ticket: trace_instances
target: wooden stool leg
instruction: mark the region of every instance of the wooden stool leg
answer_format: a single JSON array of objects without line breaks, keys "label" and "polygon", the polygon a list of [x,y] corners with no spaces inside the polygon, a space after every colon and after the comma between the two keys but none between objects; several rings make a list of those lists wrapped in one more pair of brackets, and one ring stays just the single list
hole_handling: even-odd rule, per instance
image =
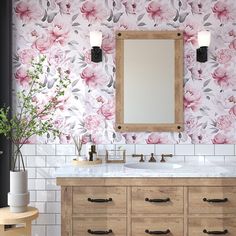
[{"label": "wooden stool leg", "polygon": [[31,230],[32,232],[31,227],[31,222],[26,222],[26,234],[27,236],[31,236]]}]

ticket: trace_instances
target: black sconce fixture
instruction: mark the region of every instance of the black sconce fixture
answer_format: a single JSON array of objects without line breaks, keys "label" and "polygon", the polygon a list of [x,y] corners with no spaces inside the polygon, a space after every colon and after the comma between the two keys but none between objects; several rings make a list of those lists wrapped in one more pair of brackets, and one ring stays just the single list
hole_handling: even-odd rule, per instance
[{"label": "black sconce fixture", "polygon": [[90,34],[90,43],[92,48],[91,51],[91,61],[95,62],[97,63],[102,61],[102,51],[101,47],[102,41],[102,32],[98,31],[91,31]]},{"label": "black sconce fixture", "polygon": [[197,60],[198,62],[202,62],[202,63],[207,61],[208,57],[208,47],[210,43],[210,41],[211,35],[209,31],[202,31],[198,32],[198,42],[199,48],[197,50]]}]

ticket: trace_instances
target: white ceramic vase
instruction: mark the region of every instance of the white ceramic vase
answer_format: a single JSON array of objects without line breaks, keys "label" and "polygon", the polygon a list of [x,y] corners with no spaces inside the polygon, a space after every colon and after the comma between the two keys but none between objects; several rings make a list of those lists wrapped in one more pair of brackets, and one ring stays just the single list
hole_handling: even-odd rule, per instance
[{"label": "white ceramic vase", "polygon": [[10,211],[16,213],[21,213],[26,211],[27,210],[27,206],[29,203],[28,181],[28,175],[27,171],[18,171],[20,172],[14,171],[10,171],[10,191],[8,194],[8,204],[10,207]]}]

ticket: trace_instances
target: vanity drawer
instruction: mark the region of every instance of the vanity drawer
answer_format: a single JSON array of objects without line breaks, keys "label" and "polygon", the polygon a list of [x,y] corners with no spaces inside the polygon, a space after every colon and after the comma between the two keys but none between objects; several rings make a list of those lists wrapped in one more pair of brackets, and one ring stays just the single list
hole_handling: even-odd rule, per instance
[{"label": "vanity drawer", "polygon": [[[140,236],[157,235],[178,236],[183,236],[183,219],[181,218],[160,218],[149,217],[145,218],[132,218],[132,236]],[[155,231],[159,231],[159,235],[158,232],[153,232]]]},{"label": "vanity drawer", "polygon": [[190,187],[189,190],[189,213],[236,213],[236,187]]},{"label": "vanity drawer", "polygon": [[214,235],[218,235],[235,236],[236,234],[236,218],[190,218],[188,224],[188,236],[201,236]]},{"label": "vanity drawer", "polygon": [[117,218],[113,217],[88,217],[90,218],[84,217],[81,217],[77,218],[73,218],[73,224],[72,228],[73,236],[88,236],[97,235],[126,236],[126,218],[120,218],[122,217]]},{"label": "vanity drawer", "polygon": [[73,212],[74,214],[83,213],[90,213],[94,214],[99,213],[126,213],[126,188],[124,187],[74,187],[73,190]]},{"label": "vanity drawer", "polygon": [[157,214],[164,213],[183,213],[183,188],[181,187],[133,187],[132,190],[132,213],[153,213]]}]

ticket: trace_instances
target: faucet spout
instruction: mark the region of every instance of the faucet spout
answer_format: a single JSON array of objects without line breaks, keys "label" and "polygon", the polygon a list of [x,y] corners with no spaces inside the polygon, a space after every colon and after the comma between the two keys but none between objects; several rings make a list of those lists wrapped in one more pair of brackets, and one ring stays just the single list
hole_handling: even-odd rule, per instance
[{"label": "faucet spout", "polygon": [[162,153],[160,162],[166,162],[165,157],[173,157],[173,154],[163,154]]}]

